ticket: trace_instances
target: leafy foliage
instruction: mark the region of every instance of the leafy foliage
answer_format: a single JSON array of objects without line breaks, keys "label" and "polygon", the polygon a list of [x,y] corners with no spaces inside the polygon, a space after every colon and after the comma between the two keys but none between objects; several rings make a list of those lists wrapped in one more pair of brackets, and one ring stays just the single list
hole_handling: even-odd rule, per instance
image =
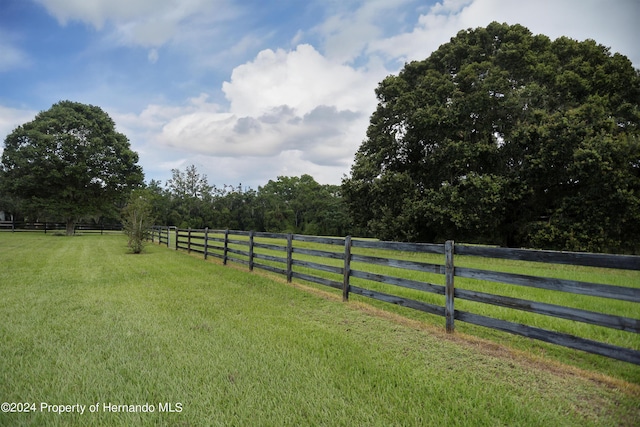
[{"label": "leafy foliage", "polygon": [[379,103],[348,178],[343,179],[343,189],[354,223],[381,238],[429,241],[451,239],[516,246],[599,251],[636,251],[640,230],[640,76],[628,59],[590,40],[579,42],[563,37],[553,41],[543,35],[533,35],[524,26],[493,23],[486,28],[462,31],[425,60],[408,63],[398,76],[386,77],[376,90]]},{"label": "leafy foliage", "polygon": [[124,230],[129,239],[128,244],[134,254],[142,253],[148,231],[154,224],[154,219],[152,215],[152,206],[148,190],[136,190],[131,193],[127,204],[122,211],[122,217]]},{"label": "leafy foliage", "polygon": [[305,174],[300,177],[287,177],[281,176],[275,181],[271,180],[263,187],[259,188],[258,195],[265,209],[264,229],[268,231],[283,232],[292,232],[308,234],[343,235],[348,220],[339,195],[339,187],[319,184],[309,175]]},{"label": "leafy foliage", "polygon": [[67,234],[73,233],[74,223],[79,217],[113,212],[118,203],[123,203],[131,189],[142,185],[143,176],[141,167],[137,165],[138,155],[131,149],[126,135],[116,132],[114,121],[99,107],[68,101],[61,101],[46,111],[39,113],[34,120],[18,127],[6,138],[1,167],[3,189],[5,193],[22,199],[28,211],[62,217],[67,223]]},{"label": "leafy foliage", "polygon": [[238,186],[223,185],[223,189],[209,184],[206,175],[200,174],[195,166],[187,166],[185,173],[178,169],[172,170],[172,177],[163,189],[160,182],[152,181],[148,187],[154,214],[160,223],[178,226],[182,228],[222,228],[246,230],[334,235],[343,235],[348,231],[349,219],[338,186],[318,184],[309,174],[296,177],[280,176],[255,190]]}]

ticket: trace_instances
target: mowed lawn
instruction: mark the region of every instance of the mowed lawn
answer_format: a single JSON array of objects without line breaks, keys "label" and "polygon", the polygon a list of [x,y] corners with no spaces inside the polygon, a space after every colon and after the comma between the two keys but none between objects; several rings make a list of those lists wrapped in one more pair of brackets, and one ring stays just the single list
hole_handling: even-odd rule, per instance
[{"label": "mowed lawn", "polygon": [[[220,265],[151,244],[143,255],[128,254],[124,235],[62,237],[32,233],[0,233],[0,402],[15,403],[8,408],[30,412],[0,412],[0,425],[72,425],[283,426],[427,426],[431,425],[512,426],[522,425],[541,426],[638,425],[640,418],[639,385],[585,375],[574,369],[554,364],[536,363],[495,347],[490,351],[475,343],[446,337],[414,322],[400,322],[365,311],[356,303],[345,304],[270,277]],[[70,411],[85,407],[84,413],[53,413],[67,404]]]}]

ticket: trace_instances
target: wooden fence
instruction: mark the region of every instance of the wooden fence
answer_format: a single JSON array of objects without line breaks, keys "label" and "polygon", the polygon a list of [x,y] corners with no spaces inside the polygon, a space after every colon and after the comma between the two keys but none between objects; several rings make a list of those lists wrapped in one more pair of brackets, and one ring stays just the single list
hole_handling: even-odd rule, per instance
[{"label": "wooden fence", "polygon": [[[597,301],[596,306],[606,305],[606,299],[632,303],[632,312],[640,314],[640,288],[628,287],[518,274],[459,266],[454,263],[456,256],[490,258],[494,260],[513,260],[640,271],[640,256],[617,255],[497,248],[455,244],[451,241],[441,244],[384,242],[361,239],[324,237],[289,234],[219,230],[200,230],[154,227],[151,232],[151,239],[171,247],[218,258],[226,265],[230,261],[247,265],[250,269],[259,268],[285,276],[289,282],[294,278],[340,289],[344,300],[348,300],[351,293],[445,317],[446,330],[453,333],[456,320],[511,333],[640,365],[640,351],[529,325],[455,309],[455,300],[463,300],[527,312],[624,331],[631,334],[631,341],[636,342],[640,329],[640,319],[500,295],[455,287],[455,279],[459,278],[526,287],[605,299]],[[369,285],[375,283],[443,296],[444,302],[435,303],[380,291]],[[374,272],[376,266],[444,276],[443,284],[434,284],[427,281],[392,276]],[[432,263],[405,259],[414,258],[419,254],[437,254],[442,262]],[[370,249],[394,253],[401,250],[400,259],[365,254]]]},{"label": "wooden fence", "polygon": [[[48,222],[34,222],[12,221],[0,221],[0,231],[10,231],[14,232],[19,231],[40,231],[46,233],[61,230],[66,230],[66,223]],[[84,223],[77,223],[75,226],[75,232],[92,233],[102,233],[112,231],[122,231],[123,229],[122,224],[106,224]]]}]

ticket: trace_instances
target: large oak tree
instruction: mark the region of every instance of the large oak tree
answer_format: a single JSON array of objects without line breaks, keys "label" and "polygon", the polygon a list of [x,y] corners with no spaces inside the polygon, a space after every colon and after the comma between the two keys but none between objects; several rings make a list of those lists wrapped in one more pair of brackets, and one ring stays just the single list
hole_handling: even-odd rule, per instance
[{"label": "large oak tree", "polygon": [[34,120],[20,126],[7,136],[0,166],[4,191],[23,200],[31,211],[44,212],[65,219],[67,226],[67,234],[72,234],[75,222],[80,218],[113,210],[115,205],[126,200],[131,190],[143,184],[143,172],[138,163],[138,156],[131,148],[126,136],[116,131],[114,121],[99,107],[68,101],[61,101],[46,111],[39,113]]},{"label": "large oak tree", "polygon": [[372,116],[366,138],[357,153],[350,177],[343,179],[343,190],[355,223],[381,238],[430,241],[452,239],[483,243],[574,250],[609,251],[638,251],[640,238],[640,74],[627,58],[591,40],[580,42],[564,37],[552,41],[544,35],[534,35],[523,26],[492,23],[487,27],[462,31],[425,60],[407,63],[399,75],[383,79],[376,91],[379,104]]}]

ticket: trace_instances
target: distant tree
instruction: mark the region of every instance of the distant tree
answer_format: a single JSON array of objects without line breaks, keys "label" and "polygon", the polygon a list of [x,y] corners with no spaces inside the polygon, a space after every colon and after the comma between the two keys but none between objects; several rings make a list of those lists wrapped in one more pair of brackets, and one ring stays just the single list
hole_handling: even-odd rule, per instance
[{"label": "distant tree", "polygon": [[5,193],[22,199],[31,210],[44,210],[62,218],[66,221],[66,234],[73,234],[75,223],[79,218],[114,210],[125,201],[131,190],[143,184],[142,168],[137,164],[138,156],[131,148],[127,136],[115,131],[115,124],[107,114],[99,107],[68,101],[61,101],[46,111],[39,113],[34,120],[20,126],[7,136],[1,162],[2,185]]},{"label": "distant tree", "polygon": [[229,229],[245,230],[264,231],[264,209],[259,200],[257,192],[255,190],[248,188],[243,189],[241,183],[237,186],[224,185],[223,189],[217,191],[212,204],[214,211],[213,221],[214,227]]},{"label": "distant tree", "polygon": [[271,180],[264,186],[259,188],[258,197],[264,210],[264,224],[267,231],[304,233],[305,234],[341,234],[346,230],[348,221],[346,210],[337,187],[318,184],[310,175],[305,174],[299,177],[291,177],[281,176],[275,181]]},{"label": "distant tree", "polygon": [[151,206],[153,218],[157,221],[158,224],[165,225],[173,225],[168,223],[169,214],[171,210],[171,197],[167,190],[162,187],[162,181],[152,179],[145,187]]},{"label": "distant tree", "polygon": [[167,181],[167,187],[170,193],[177,198],[190,199],[202,199],[211,193],[213,187],[208,184],[207,176],[199,173],[195,165],[188,165],[184,173],[179,169],[172,169],[172,178]]},{"label": "distant tree", "polygon": [[553,41],[543,35],[534,36],[524,26],[493,23],[486,28],[462,31],[424,60],[407,63],[399,75],[386,77],[376,89],[379,104],[371,119],[366,138],[357,153],[350,177],[344,178],[342,189],[354,223],[381,238],[428,241],[454,239],[472,242],[557,249],[603,251],[638,251],[640,236],[640,73],[625,56],[615,53],[591,40],[580,42],[563,37]]},{"label": "distant tree", "polygon": [[129,239],[128,244],[133,253],[137,254],[143,251],[145,241],[150,227],[154,225],[154,218],[152,212],[152,202],[153,194],[148,190],[134,190],[131,194],[126,205],[123,209],[122,214],[122,219],[125,232]]},{"label": "distant tree", "polygon": [[189,165],[184,172],[179,169],[172,169],[172,178],[167,181],[166,185],[167,191],[171,201],[171,208],[168,217],[170,223],[179,227],[204,228],[208,222],[208,212],[210,211],[214,186],[209,185],[206,175],[199,173],[195,165]]}]

